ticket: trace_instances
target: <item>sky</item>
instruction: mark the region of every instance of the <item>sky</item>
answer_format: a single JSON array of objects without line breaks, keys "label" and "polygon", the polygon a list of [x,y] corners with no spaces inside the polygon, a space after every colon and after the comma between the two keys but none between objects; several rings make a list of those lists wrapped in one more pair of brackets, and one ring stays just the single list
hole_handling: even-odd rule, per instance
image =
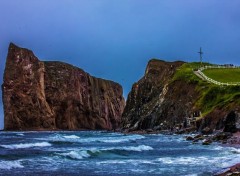
[{"label": "sky", "polygon": [[[18,0],[0,0],[0,85],[3,81],[3,75],[9,42],[12,42],[22,47],[31,49],[40,60],[56,60],[66,62],[79,67],[94,76],[112,80],[121,84],[124,90],[124,96],[127,97],[133,83],[140,79],[143,75],[148,61],[152,58],[157,58],[169,61],[182,60],[188,62],[199,60],[198,50],[201,46],[204,52],[203,60],[207,62],[217,63],[221,64],[228,63],[240,65],[240,9],[240,0],[234,0],[126,0]],[[0,101],[0,128],[3,128],[3,114],[2,101]]]}]

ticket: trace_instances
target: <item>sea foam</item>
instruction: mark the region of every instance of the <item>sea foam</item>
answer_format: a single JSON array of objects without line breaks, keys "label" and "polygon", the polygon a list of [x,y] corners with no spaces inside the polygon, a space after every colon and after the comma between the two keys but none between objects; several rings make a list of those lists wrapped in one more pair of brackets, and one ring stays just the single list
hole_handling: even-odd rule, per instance
[{"label": "sea foam", "polygon": [[110,152],[115,150],[130,151],[138,151],[136,152],[144,151],[153,150],[153,148],[149,146],[145,145],[141,145],[137,146],[132,146],[118,147],[114,147],[98,148],[92,148],[87,151],[89,151],[93,153],[99,153],[104,151],[108,151]]},{"label": "sea foam", "polygon": [[143,151],[153,150],[153,148],[149,146],[145,145],[141,145],[137,146],[136,147],[134,146],[116,148],[118,149],[130,151],[140,151],[138,152]]},{"label": "sea foam", "polygon": [[[75,135],[63,135],[56,134],[58,135],[50,136],[48,139],[48,141],[53,142],[60,141],[65,142],[69,141],[67,142],[87,143],[91,142],[108,143],[121,143],[125,142],[134,141],[138,140],[146,138],[144,137],[146,136],[138,135],[124,135],[115,137],[109,136],[111,137],[86,137],[88,138],[82,137],[80,138],[79,136]],[[44,138],[37,138],[37,140],[47,140]]]},{"label": "sea foam", "polygon": [[2,147],[10,149],[21,149],[25,148],[40,147],[46,147],[51,146],[51,144],[47,142],[41,142],[37,143],[29,143],[21,144],[23,143],[19,144],[5,145],[0,145]]},{"label": "sea foam", "polygon": [[135,141],[140,139],[144,139],[145,137],[141,135],[128,135],[124,136],[113,137],[105,138],[101,138],[97,139],[97,141],[107,143],[119,143],[124,142]]},{"label": "sea foam", "polygon": [[96,156],[96,154],[105,153],[110,153],[114,151],[115,150],[131,151],[135,151],[139,152],[142,151],[153,150],[153,148],[149,146],[144,145],[140,145],[138,146],[133,146],[119,147],[101,148],[95,148],[83,149],[83,148],[79,150],[74,150],[62,153],[56,153],[57,155],[67,157],[71,159],[79,159],[79,160],[90,157],[92,154],[92,156]]},{"label": "sea foam", "polygon": [[70,135],[68,136],[63,136],[64,138],[69,139],[79,139],[81,137],[74,135]]},{"label": "sea foam", "polygon": [[158,158],[156,161],[160,162],[164,164],[179,165],[195,165],[193,166],[199,165],[203,165],[207,163],[212,164],[210,165],[218,164],[218,161],[222,161],[221,165],[222,165],[225,163],[223,162],[227,160],[227,157],[207,157],[201,156],[203,157],[177,157],[179,158],[172,157],[168,157]]},{"label": "sea foam", "polygon": [[9,170],[15,168],[24,168],[23,164],[22,166],[20,162],[21,161],[0,161],[0,169],[4,169]]},{"label": "sea foam", "polygon": [[72,159],[81,159],[85,158],[90,157],[90,156],[87,151],[69,151],[71,152],[63,153],[57,153],[57,155],[68,157]]}]

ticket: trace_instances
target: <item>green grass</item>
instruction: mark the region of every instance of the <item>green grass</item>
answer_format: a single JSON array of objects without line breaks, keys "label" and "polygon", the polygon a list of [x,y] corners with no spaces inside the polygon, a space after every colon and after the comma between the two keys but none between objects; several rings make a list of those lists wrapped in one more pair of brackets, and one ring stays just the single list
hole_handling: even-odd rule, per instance
[{"label": "green grass", "polygon": [[212,78],[214,80],[225,83],[230,82],[240,82],[240,69],[236,68],[218,68],[214,69],[209,69],[203,70],[203,73],[210,78]]},{"label": "green grass", "polygon": [[197,106],[200,107],[203,113],[206,114],[210,112],[215,108],[218,107],[218,108],[222,108],[230,103],[234,101],[239,103],[240,91],[240,86],[225,86],[223,87],[215,85],[209,85],[209,87],[204,91],[200,92],[201,94],[200,98],[196,103]]},{"label": "green grass", "polygon": [[[186,63],[181,66],[176,72],[172,80],[172,81],[176,81],[179,80],[184,81],[189,84],[195,84],[196,86],[195,90],[199,93],[199,98],[195,101],[194,106],[198,108],[202,111],[203,116],[207,115],[209,113],[216,108],[222,108],[227,106],[232,102],[236,102],[234,103],[240,104],[240,86],[220,86],[209,83],[203,80],[196,76],[193,72],[193,70],[198,68],[201,67],[200,63],[196,62],[192,62],[194,63]],[[209,69],[205,70],[204,69],[204,73],[211,78],[222,82],[240,82],[240,69]],[[202,63],[205,65],[211,65],[213,64],[206,63]]]},{"label": "green grass", "polygon": [[[194,69],[197,69],[201,67],[201,64],[198,62],[193,62],[191,63],[187,63],[183,64],[179,69],[178,68],[174,76],[173,81],[176,80],[181,80],[185,81],[189,83],[197,83],[204,82],[196,76],[193,72]],[[208,63],[207,63],[203,63],[203,65],[212,65]]]}]

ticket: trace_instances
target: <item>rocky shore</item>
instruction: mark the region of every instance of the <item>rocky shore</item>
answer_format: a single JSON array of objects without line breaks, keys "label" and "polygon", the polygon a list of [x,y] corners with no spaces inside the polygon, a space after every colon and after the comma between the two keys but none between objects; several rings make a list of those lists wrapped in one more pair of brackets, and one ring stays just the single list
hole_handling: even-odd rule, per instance
[{"label": "rocky shore", "polygon": [[[239,163],[232,166],[228,168],[223,172],[215,175],[218,176],[240,176],[240,160]],[[235,147],[240,148],[240,132],[235,132],[237,133],[233,133],[233,135],[228,139],[226,144],[224,145],[228,146],[232,146]]]},{"label": "rocky shore", "polygon": [[235,165],[230,167],[231,168],[225,169],[227,170],[222,173],[216,174],[216,176],[239,176],[240,174],[240,163],[239,163]]},{"label": "rocky shore", "polygon": [[[240,131],[234,133],[221,131],[215,131],[214,134],[211,130],[207,130],[200,133],[193,130],[193,128],[177,131],[165,130],[159,130],[155,131],[150,129],[145,130],[141,130],[131,131],[128,130],[120,131],[127,134],[159,134],[172,135],[176,134],[178,135],[182,134],[186,135],[185,139],[188,141],[192,141],[193,144],[207,145],[211,145],[213,143],[219,143],[224,147],[231,147],[240,148]],[[223,171],[216,174],[214,175],[217,176],[240,176],[240,160],[239,163],[227,168]]]},{"label": "rocky shore", "polygon": [[[195,144],[209,145],[214,142],[218,142],[225,146],[240,147],[240,106],[239,101],[240,93],[240,86],[220,87],[214,86],[200,79],[193,74],[192,70],[196,63],[187,63],[180,61],[170,62],[154,59],[150,60],[146,68],[145,73],[141,79],[132,85],[132,89],[128,96],[126,103],[122,94],[123,92],[121,85],[112,81],[106,80],[92,76],[83,70],[69,64],[55,61],[41,61],[36,57],[32,51],[10,44],[6,64],[4,75],[4,82],[2,86],[5,124],[5,130],[92,130],[106,130],[117,131],[125,133],[152,134],[158,133],[167,134],[185,134],[187,140]],[[226,171],[226,175],[235,174],[239,169],[239,164],[230,168]]]}]

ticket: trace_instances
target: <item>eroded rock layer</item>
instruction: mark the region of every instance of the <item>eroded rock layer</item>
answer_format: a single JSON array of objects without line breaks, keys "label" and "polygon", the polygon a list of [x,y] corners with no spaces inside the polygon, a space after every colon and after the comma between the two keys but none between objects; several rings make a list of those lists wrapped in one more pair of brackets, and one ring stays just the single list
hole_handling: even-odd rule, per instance
[{"label": "eroded rock layer", "polygon": [[[181,89],[186,85],[181,82],[170,82],[174,75],[176,71],[184,62],[179,61],[175,62],[168,62],[152,59],[154,60],[150,60],[147,66],[144,77],[134,84],[131,91],[128,96],[126,107],[123,114],[122,123],[122,127],[128,129],[132,130],[151,129],[156,129],[160,127],[160,124],[167,127],[174,123],[181,120],[185,117],[188,105],[186,103],[192,101],[185,95],[189,93],[186,89]],[[178,89],[177,91],[174,89]]]},{"label": "eroded rock layer", "polygon": [[5,130],[42,130],[63,129],[67,130],[90,129],[115,129],[119,127],[122,113],[125,105],[124,99],[122,95],[122,87],[118,84],[114,82],[102,79],[96,78],[83,71],[83,70],[68,64],[60,62],[42,62],[34,55],[32,51],[18,47],[11,43],[9,48],[4,75],[4,82],[2,86],[3,93],[4,115]]},{"label": "eroded rock layer", "polygon": [[[240,87],[218,87],[210,86],[207,82],[199,81],[198,78],[189,80],[187,74],[182,74],[180,77],[178,70],[181,70],[185,63],[180,61],[173,62],[169,62],[153,59],[148,63],[144,76],[136,83],[132,87],[132,89],[128,96],[126,106],[124,110],[121,124],[123,129],[129,131],[150,130],[148,131],[165,130],[176,130],[185,129],[202,131],[203,130],[210,129],[211,131],[223,129],[226,131],[235,131],[240,130],[240,117],[239,108],[240,110],[239,97]],[[206,107],[210,101],[212,104],[206,112]],[[229,97],[224,101],[218,98],[220,97]],[[201,112],[205,110],[203,114]]]}]

